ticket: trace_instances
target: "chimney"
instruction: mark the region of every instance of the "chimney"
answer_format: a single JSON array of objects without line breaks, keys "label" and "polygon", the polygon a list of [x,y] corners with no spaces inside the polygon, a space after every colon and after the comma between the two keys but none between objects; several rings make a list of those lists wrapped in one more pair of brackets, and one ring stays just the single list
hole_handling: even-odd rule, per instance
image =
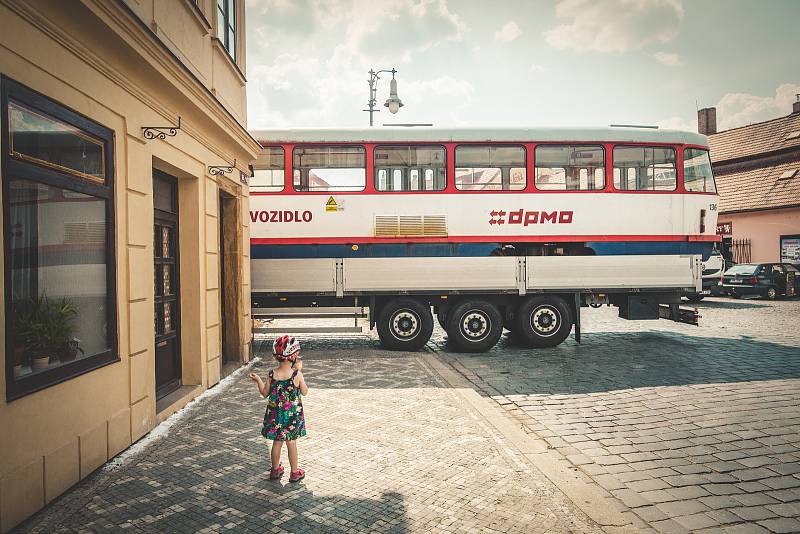
[{"label": "chimney", "polygon": [[698,111],[698,132],[704,135],[708,135],[717,133],[716,112],[715,106],[710,108],[703,108]]},{"label": "chimney", "polygon": [[800,113],[800,94],[796,94],[796,99],[797,99],[793,104],[793,114],[798,113]]}]

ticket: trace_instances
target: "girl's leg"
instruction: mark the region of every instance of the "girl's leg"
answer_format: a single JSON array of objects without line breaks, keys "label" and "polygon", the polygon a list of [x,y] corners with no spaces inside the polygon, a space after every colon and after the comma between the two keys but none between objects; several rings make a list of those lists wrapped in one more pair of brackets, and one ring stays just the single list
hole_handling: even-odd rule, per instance
[{"label": "girl's leg", "polygon": [[274,440],[272,445],[271,452],[271,457],[272,469],[276,469],[280,463],[281,450],[283,442],[278,440]]},{"label": "girl's leg", "polygon": [[287,445],[289,461],[292,473],[298,471],[298,453],[296,440],[290,440],[292,441],[287,441]]}]

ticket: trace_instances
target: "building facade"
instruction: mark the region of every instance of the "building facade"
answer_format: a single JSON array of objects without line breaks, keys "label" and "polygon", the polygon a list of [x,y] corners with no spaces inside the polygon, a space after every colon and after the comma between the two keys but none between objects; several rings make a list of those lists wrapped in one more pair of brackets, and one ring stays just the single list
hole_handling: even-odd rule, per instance
[{"label": "building facade", "polygon": [[0,0],[0,85],[3,269],[1,326],[5,365],[0,366],[0,532],[8,531],[151,430],[158,422],[219,381],[222,374],[250,359],[248,168],[259,148],[246,129],[244,2],[240,0]]},{"label": "building facade", "polygon": [[700,110],[698,117],[699,130],[708,136],[713,168],[720,199],[717,233],[722,236],[722,253],[738,263],[757,262],[786,262],[800,264],[800,94],[789,115],[775,119],[718,132],[716,128],[716,111],[713,107]]}]

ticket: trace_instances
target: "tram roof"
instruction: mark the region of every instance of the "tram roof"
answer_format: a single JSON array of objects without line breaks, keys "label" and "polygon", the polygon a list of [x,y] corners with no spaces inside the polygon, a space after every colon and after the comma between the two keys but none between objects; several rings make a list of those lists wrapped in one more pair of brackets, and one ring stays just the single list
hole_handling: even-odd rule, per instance
[{"label": "tram roof", "polygon": [[550,128],[546,127],[528,128],[444,128],[422,127],[374,127],[372,128],[309,128],[250,130],[251,135],[263,144],[285,143],[346,142],[378,143],[393,142],[619,142],[691,144],[708,146],[707,136],[694,132],[648,128],[626,127]]}]

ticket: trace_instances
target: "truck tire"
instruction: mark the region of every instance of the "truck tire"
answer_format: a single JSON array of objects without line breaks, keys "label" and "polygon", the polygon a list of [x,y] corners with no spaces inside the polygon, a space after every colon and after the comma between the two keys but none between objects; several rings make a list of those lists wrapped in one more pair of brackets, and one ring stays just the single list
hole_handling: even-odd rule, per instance
[{"label": "truck tire", "polygon": [[528,298],[521,304],[516,316],[516,327],[514,332],[522,343],[535,348],[553,347],[564,341],[572,330],[573,320],[569,306],[563,298],[553,295],[539,295]]},{"label": "truck tire", "polygon": [[442,307],[436,315],[438,324],[440,325],[443,330],[447,330],[447,320],[449,308],[443,309]]},{"label": "truck tire", "polygon": [[704,296],[704,295],[697,293],[690,293],[686,295],[687,300],[691,302],[699,302],[703,300]]},{"label": "truck tire", "polygon": [[503,327],[503,319],[498,307],[489,302],[481,300],[467,300],[455,306],[447,314],[447,326],[448,340],[458,351],[474,353],[487,351],[495,345],[502,335]]},{"label": "truck tire", "polygon": [[384,347],[391,350],[415,351],[423,347],[430,338],[433,330],[433,319],[430,307],[426,304],[416,299],[410,298],[395,298],[383,305],[378,315],[377,328],[378,334]]}]

